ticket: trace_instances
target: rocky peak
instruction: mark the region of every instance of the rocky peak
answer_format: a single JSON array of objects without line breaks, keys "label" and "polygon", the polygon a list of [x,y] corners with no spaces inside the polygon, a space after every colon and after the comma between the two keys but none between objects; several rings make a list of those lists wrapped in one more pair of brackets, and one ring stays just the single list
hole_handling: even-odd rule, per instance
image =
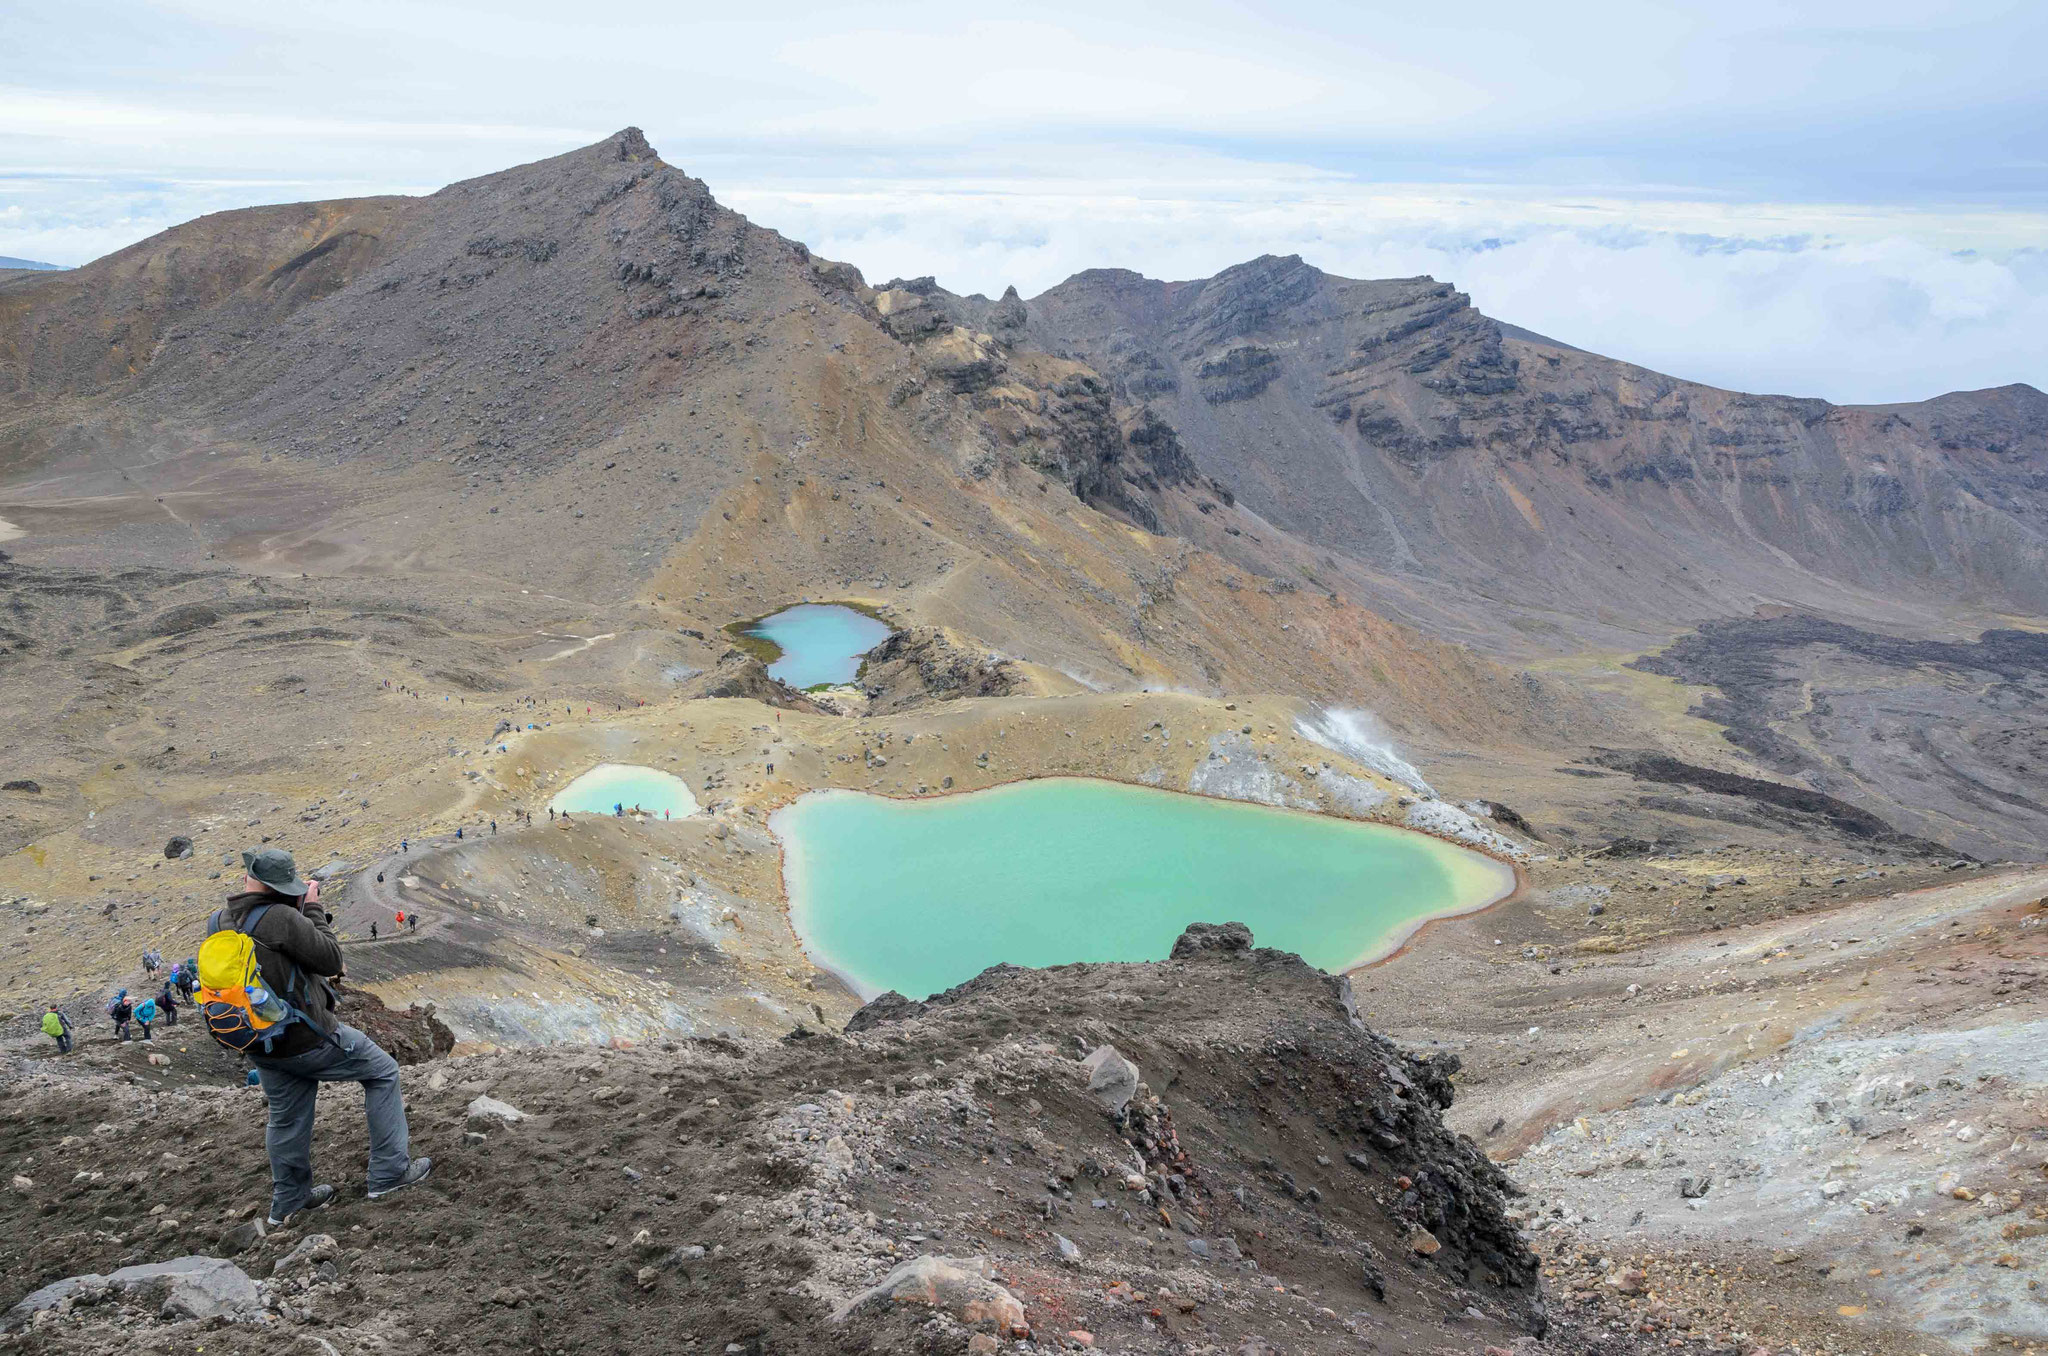
[{"label": "rocky peak", "polygon": [[606,144],[610,146],[618,160],[633,162],[659,158],[658,154],[646,139],[644,134],[638,127],[628,126],[613,135]]},{"label": "rocky peak", "polygon": [[1174,296],[1182,351],[1192,355],[1229,341],[1251,335],[1283,321],[1284,316],[1316,295],[1327,276],[1296,256],[1267,256],[1232,267],[1204,282],[1186,284]]}]

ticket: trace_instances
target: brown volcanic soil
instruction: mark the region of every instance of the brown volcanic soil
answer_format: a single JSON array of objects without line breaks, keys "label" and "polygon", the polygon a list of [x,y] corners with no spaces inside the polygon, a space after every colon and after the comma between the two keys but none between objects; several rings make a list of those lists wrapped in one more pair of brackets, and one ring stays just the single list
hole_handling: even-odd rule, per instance
[{"label": "brown volcanic soil", "polygon": [[[1022,1302],[1038,1350],[1058,1350],[1077,1329],[1108,1349],[1350,1351],[1362,1341],[1398,1350],[1469,1351],[1546,1331],[1531,1257],[1506,1221],[1498,1171],[1440,1124],[1436,1102],[1450,1096],[1438,1066],[1407,1058],[1348,1018],[1336,984],[1281,952],[1209,950],[1163,963],[991,972],[912,1015],[853,1035],[771,1043],[693,1042],[629,1052],[534,1051],[473,1058],[408,1071],[414,1147],[437,1158],[427,1185],[373,1206],[347,1178],[363,1146],[352,1098],[328,1097],[317,1152],[341,1185],[340,1201],[236,1257],[256,1277],[316,1230],[338,1241],[333,1268],[273,1285],[268,1329],[159,1324],[116,1305],[76,1309],[34,1328],[27,1350],[89,1352],[160,1342],[231,1352],[332,1345],[336,1349],[618,1351],[965,1351],[970,1331],[915,1307],[864,1312],[837,1326],[829,1312],[908,1255],[984,1256]],[[56,1277],[206,1250],[248,1215],[265,1188],[254,1091],[141,1088],[39,1061],[16,1069],[0,1151],[31,1184],[8,1193],[0,1239],[9,1302]],[[1115,1119],[1087,1095],[1079,1051],[1108,1039],[1136,1060],[1149,1086]],[[1568,1324],[1530,1351],[1636,1350]],[[530,1118],[515,1125],[464,1123],[464,1107],[481,1094],[512,1103]],[[1055,1234],[1078,1244],[1078,1260],[1063,1262]]]}]

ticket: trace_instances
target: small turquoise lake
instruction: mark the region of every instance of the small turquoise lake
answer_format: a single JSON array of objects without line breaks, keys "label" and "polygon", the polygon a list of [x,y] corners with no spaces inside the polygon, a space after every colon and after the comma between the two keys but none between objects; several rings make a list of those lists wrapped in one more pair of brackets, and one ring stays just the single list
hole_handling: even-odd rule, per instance
[{"label": "small turquoise lake", "polygon": [[575,814],[612,815],[620,805],[628,815],[637,809],[659,819],[665,811],[672,819],[681,819],[695,812],[699,806],[689,785],[673,775],[640,765],[602,764],[575,779],[549,802],[549,809]]},{"label": "small turquoise lake", "polygon": [[1187,923],[1241,921],[1251,927],[1257,944],[1292,951],[1333,974],[1388,952],[1426,919],[1482,908],[1514,890],[1512,867],[1440,840],[1397,828],[1082,778],[1048,778],[952,796],[900,801],[841,789],[813,792],[774,814],[771,824],[781,841],[792,925],[816,963],[837,973],[865,998],[891,988],[917,999],[953,986],[1000,962],[1036,967],[1077,962],[1162,959]]},{"label": "small turquoise lake", "polygon": [[841,685],[855,681],[863,657],[892,633],[889,626],[855,609],[832,604],[802,604],[781,610],[746,627],[746,634],[768,640],[782,652],[768,667],[769,675],[801,690],[822,684]]}]

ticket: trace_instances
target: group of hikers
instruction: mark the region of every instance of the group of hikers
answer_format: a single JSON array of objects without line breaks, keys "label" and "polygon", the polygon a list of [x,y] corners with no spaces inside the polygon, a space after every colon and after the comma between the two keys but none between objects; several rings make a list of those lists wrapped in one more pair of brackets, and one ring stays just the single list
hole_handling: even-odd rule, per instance
[{"label": "group of hikers", "polygon": [[[643,816],[650,813],[637,804],[629,810],[620,802],[615,802],[613,812],[615,817],[622,818],[629,814],[636,816]],[[558,811],[551,806],[548,811],[551,824],[558,819],[564,822],[571,822],[570,812],[565,809]],[[661,813],[664,820],[670,819],[670,810],[664,809]],[[532,823],[530,814],[528,814],[526,822]]]},{"label": "group of hikers", "polygon": [[[342,948],[319,896],[319,881],[301,877],[290,852],[268,847],[242,853],[246,874],[241,888],[210,916],[198,954],[173,965],[157,992],[136,996],[124,987],[105,1008],[119,1040],[128,1041],[133,1024],[149,1042],[153,1022],[176,1023],[179,1006],[196,1006],[206,1030],[225,1050],[246,1058],[268,1104],[265,1139],[273,1177],[268,1225],[280,1226],[299,1213],[329,1204],[336,1196],[334,1185],[314,1182],[311,1149],[319,1084],[349,1081],[363,1085],[370,1148],[366,1196],[374,1202],[427,1178],[432,1159],[412,1156],[397,1062],[362,1032],[338,1019],[339,983],[345,977]],[[74,1044],[70,1018],[53,1003],[43,1016],[42,1029],[66,1055]],[[161,953],[152,948],[142,958],[150,984],[164,964]],[[398,913],[400,927],[417,928],[417,914]]]},{"label": "group of hikers", "polygon": [[[176,1026],[181,1005],[191,1006],[198,987],[196,958],[175,963],[153,993],[146,989],[138,995],[123,987],[105,1004],[104,1011],[113,1024],[115,1039],[126,1042],[134,1038],[132,1028],[139,1027],[141,1041],[153,1040],[151,1027],[160,1020],[167,1026]],[[57,1004],[48,1005],[41,1021],[41,1029],[56,1041],[59,1054],[68,1054],[74,1045],[72,1022]],[[143,952],[142,963],[145,973],[152,981],[163,965],[161,953],[153,949]]]},{"label": "group of hikers", "polygon": [[[394,919],[397,933],[416,932],[419,922],[419,915],[416,911],[409,913],[403,910],[394,912]],[[370,936],[373,941],[380,937],[378,921],[373,919],[370,924]]]}]

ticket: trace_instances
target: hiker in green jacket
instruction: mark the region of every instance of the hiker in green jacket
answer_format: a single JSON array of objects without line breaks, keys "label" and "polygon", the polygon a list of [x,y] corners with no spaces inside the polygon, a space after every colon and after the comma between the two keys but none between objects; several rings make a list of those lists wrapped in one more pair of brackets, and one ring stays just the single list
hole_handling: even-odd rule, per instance
[{"label": "hiker in green jacket", "polygon": [[62,1055],[70,1053],[73,1044],[71,1023],[56,1005],[51,1004],[42,1018],[41,1029],[56,1041],[58,1054]]}]

